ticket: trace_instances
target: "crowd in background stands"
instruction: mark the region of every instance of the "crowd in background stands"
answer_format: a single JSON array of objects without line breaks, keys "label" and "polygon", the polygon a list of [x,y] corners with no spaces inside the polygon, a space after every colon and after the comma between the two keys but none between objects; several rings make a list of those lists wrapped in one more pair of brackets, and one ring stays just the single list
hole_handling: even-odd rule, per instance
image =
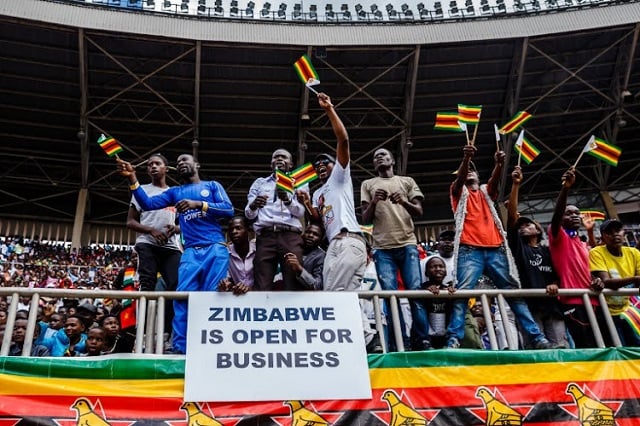
[{"label": "crowd in background stands", "polygon": [[61,243],[50,242],[44,243],[37,240],[30,240],[17,236],[0,237],[0,287],[52,288],[90,288],[111,289],[114,281],[120,269],[127,265],[131,258],[131,249],[116,248],[108,246],[98,246],[84,247],[80,249],[71,248]]}]

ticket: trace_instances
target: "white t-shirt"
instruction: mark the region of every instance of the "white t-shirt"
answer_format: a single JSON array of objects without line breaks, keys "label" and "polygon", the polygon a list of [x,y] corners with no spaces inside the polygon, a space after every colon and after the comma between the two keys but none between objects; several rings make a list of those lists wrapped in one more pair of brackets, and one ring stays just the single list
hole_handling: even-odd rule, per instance
[{"label": "white t-shirt", "polygon": [[357,221],[355,214],[353,190],[353,186],[350,171],[350,163],[344,169],[338,161],[334,165],[331,175],[323,185],[313,193],[313,206],[318,208],[321,215],[326,232],[327,238],[330,241],[338,235],[343,228],[351,232],[355,232],[360,233],[360,226]]}]

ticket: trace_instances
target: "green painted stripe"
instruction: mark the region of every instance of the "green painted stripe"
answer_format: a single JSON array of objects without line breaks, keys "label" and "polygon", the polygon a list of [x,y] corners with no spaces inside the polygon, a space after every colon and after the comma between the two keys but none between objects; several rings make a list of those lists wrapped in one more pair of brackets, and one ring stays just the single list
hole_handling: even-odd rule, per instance
[{"label": "green painted stripe", "polygon": [[97,360],[93,358],[39,358],[17,357],[0,357],[0,373],[24,376],[59,378],[75,378],[82,379],[86,378],[105,379],[127,379],[131,380],[160,378],[161,379],[184,378],[184,359],[174,358],[168,356],[162,357],[128,355],[124,357],[107,357]]},{"label": "green painted stripe", "polygon": [[[382,355],[368,355],[369,369],[405,369],[437,367],[461,367],[556,363],[619,361],[640,361],[640,348],[608,348],[601,349],[525,351],[490,351],[461,349],[453,350],[436,350],[425,352],[416,352],[394,353]],[[57,378],[94,379],[126,379],[130,380],[145,379],[183,379],[185,359],[168,356],[128,355],[104,357],[100,359],[90,358],[50,358],[0,357],[0,373],[22,376]]]},{"label": "green painted stripe", "polygon": [[507,364],[558,363],[622,360],[640,360],[640,348],[607,348],[605,349],[554,350],[535,351],[531,350],[521,351],[491,351],[462,349],[450,350],[437,350],[425,352],[415,352],[395,353],[383,355],[369,355],[369,368],[409,368],[432,367],[481,366],[503,365]]}]

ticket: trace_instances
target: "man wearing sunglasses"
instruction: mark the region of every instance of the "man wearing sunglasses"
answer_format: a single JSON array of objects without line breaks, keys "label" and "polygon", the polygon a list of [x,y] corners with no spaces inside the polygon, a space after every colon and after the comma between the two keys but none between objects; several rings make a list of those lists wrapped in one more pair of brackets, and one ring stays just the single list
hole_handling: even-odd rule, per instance
[{"label": "man wearing sunglasses", "polygon": [[[316,190],[313,195],[314,216],[318,215],[322,221],[329,241],[323,269],[323,287],[325,291],[354,291],[358,290],[366,268],[367,255],[366,242],[361,233],[360,226],[356,218],[354,205],[353,186],[350,170],[350,153],[348,133],[327,95],[321,92],[318,96],[320,106],[324,109],[337,139],[336,158],[324,152],[315,157],[313,165],[322,183],[321,187]],[[375,332],[369,325],[368,319],[364,315],[363,324],[365,335],[365,341],[369,343],[374,342]]]}]

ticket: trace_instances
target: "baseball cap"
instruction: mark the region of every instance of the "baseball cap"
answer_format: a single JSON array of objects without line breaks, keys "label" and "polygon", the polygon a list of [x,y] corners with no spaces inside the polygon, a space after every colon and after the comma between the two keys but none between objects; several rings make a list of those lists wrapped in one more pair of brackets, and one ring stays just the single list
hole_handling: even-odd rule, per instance
[{"label": "baseball cap", "polygon": [[524,216],[520,216],[517,220],[516,223],[516,227],[518,228],[524,224],[532,223],[536,224],[536,222],[532,219],[528,217]]},{"label": "baseball cap", "polygon": [[608,219],[603,222],[600,226],[600,232],[604,232],[608,231],[612,228],[621,228],[623,227],[623,223],[618,220],[614,219]]},{"label": "baseball cap", "polygon": [[327,153],[319,153],[314,159],[313,164],[315,165],[316,162],[322,159],[327,159],[331,162],[335,163],[336,162],[335,157]]},{"label": "baseball cap", "polygon": [[445,230],[441,232],[438,237],[439,240],[446,239],[454,239],[455,237],[455,231],[453,230]]},{"label": "baseball cap", "polygon": [[532,223],[535,227],[538,233],[538,240],[539,242],[542,238],[543,231],[540,224],[534,220],[528,217],[524,216],[521,216],[517,219],[515,227],[517,229],[519,229],[522,225]]},{"label": "baseball cap", "polygon": [[83,310],[88,311],[94,314],[98,313],[97,312],[97,307],[94,305],[88,302],[84,302],[78,306],[77,309],[79,310]]}]

